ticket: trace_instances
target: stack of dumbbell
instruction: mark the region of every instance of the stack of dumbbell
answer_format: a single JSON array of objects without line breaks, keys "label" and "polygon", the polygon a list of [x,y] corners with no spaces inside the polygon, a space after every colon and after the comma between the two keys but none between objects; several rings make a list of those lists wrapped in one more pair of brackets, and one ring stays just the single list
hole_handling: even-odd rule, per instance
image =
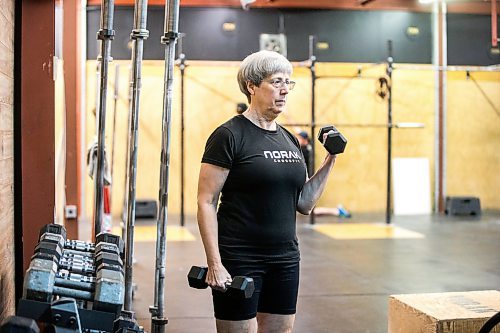
[{"label": "stack of dumbbell", "polygon": [[66,240],[66,231],[62,225],[50,224],[43,227],[40,232],[39,242],[36,246],[29,268],[25,275],[23,290],[23,299],[48,303],[52,303],[56,298],[67,297],[75,299],[81,308],[88,310],[111,313],[115,316],[119,316],[124,300],[124,270],[123,266],[124,250],[124,245],[120,237],[112,234],[104,233],[97,235],[95,244],[76,240]]}]

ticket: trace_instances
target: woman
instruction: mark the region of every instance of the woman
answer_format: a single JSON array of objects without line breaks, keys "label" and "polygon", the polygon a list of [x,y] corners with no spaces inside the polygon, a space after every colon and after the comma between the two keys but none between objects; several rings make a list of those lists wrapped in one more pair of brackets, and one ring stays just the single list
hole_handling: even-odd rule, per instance
[{"label": "woman", "polygon": [[[335,156],[327,155],[319,170],[309,179],[297,139],[294,135],[276,123],[275,118],[285,110],[288,92],[296,85],[290,78],[293,68],[288,60],[280,54],[269,51],[261,51],[252,54],[243,60],[238,73],[238,81],[241,91],[247,96],[249,108],[217,128],[208,139],[200,171],[198,190],[198,222],[207,258],[208,270],[206,281],[212,290],[217,332],[291,332],[295,317],[299,278],[299,263],[300,257],[296,232],[296,213],[309,214],[323,191],[329,174],[335,162]],[[238,275],[254,278],[255,291],[251,299],[235,299],[224,294],[226,284],[231,282],[231,276]]]}]

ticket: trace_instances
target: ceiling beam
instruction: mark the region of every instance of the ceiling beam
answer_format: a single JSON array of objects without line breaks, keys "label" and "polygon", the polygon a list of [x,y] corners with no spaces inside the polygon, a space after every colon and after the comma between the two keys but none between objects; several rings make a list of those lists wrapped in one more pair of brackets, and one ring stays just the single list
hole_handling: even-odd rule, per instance
[{"label": "ceiling beam", "polygon": [[[356,10],[395,10],[417,12],[432,12],[432,4],[420,4],[418,0],[314,0],[257,0],[249,6],[252,8],[268,8],[323,9]],[[491,0],[447,0],[448,12],[453,13],[486,14],[491,14]],[[228,7],[241,8],[241,4],[240,0],[181,0],[179,4],[183,7]],[[115,0],[115,6],[134,6],[135,0]],[[149,0],[149,6],[165,6],[165,0]],[[101,0],[88,0],[88,6],[101,6]]]}]

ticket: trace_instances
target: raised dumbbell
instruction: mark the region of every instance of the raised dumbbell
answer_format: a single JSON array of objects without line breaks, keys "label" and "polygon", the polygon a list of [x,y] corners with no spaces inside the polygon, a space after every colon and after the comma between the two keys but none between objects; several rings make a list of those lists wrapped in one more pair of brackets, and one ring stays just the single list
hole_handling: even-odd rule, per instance
[{"label": "raised dumbbell", "polygon": [[[248,298],[252,297],[255,288],[253,279],[248,277],[240,276],[233,277],[231,284],[226,285],[228,295],[239,298]],[[188,278],[189,286],[193,288],[200,289],[204,289],[208,287],[208,284],[205,282],[208,269],[207,267],[192,266],[188,274]]]},{"label": "raised dumbbell", "polygon": [[[318,134],[318,139],[324,146],[328,152],[332,155],[343,153],[345,149],[347,142],[346,138],[332,125],[328,126],[322,127]],[[328,134],[324,141],[324,134]]]}]

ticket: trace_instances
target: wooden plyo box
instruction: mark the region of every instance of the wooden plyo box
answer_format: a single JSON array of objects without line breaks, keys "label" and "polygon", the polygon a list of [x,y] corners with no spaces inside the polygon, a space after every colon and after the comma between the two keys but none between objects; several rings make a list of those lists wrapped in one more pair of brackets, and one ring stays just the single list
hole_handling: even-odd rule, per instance
[{"label": "wooden plyo box", "polygon": [[[388,321],[388,333],[477,333],[487,320],[500,311],[500,291],[492,290],[485,291],[456,292],[442,293],[392,295],[389,298]],[[490,333],[500,333],[500,325],[497,325]]]}]

